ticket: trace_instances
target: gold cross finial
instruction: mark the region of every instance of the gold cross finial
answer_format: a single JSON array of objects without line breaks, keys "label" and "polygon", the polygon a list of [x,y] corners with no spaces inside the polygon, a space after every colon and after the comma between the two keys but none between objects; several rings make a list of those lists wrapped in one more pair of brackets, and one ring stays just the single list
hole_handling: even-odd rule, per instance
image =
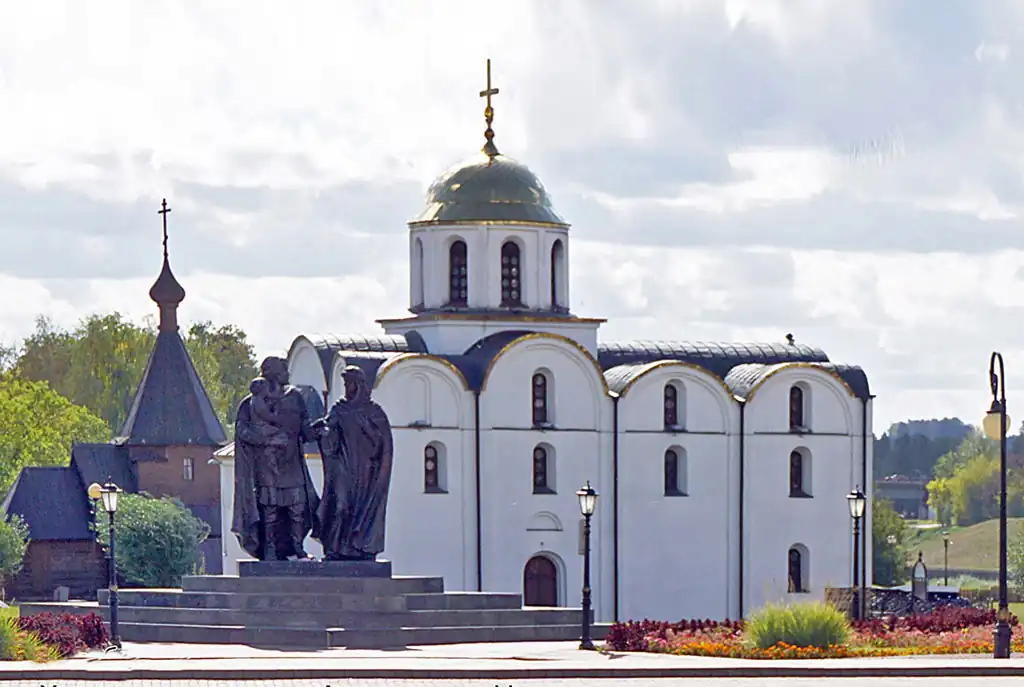
[{"label": "gold cross finial", "polygon": [[161,209],[157,212],[163,216],[163,248],[164,258],[167,259],[168,255],[168,250],[167,246],[168,242],[167,225],[167,214],[172,210],[168,206],[166,199],[163,199]]},{"label": "gold cross finial", "polygon": [[492,158],[499,153],[493,142],[494,132],[491,126],[493,121],[493,116],[494,112],[491,103],[491,96],[499,94],[499,89],[491,87],[491,61],[488,57],[487,62],[487,88],[479,93],[480,97],[486,97],[485,118],[487,126],[485,133],[486,142],[482,150]]}]

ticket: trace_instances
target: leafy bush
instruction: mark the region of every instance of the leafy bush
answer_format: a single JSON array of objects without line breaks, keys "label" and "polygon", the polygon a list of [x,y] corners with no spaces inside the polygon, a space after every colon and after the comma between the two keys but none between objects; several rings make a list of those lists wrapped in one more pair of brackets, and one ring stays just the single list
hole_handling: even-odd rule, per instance
[{"label": "leafy bush", "polygon": [[49,645],[42,641],[37,634],[21,629],[16,617],[8,615],[0,618],[0,660],[25,661],[42,662],[59,658],[56,648]]},{"label": "leafy bush", "polygon": [[[199,556],[199,547],[209,534],[209,526],[190,512],[179,500],[170,498],[155,498],[145,494],[121,494],[115,518],[116,562],[120,573],[129,581],[148,587],[170,587],[179,585],[182,576],[189,573]],[[98,541],[107,546],[106,528],[98,527]]]},{"label": "leafy bush", "polygon": [[[981,626],[986,627],[995,626],[998,611],[969,607],[943,606],[931,612],[899,617],[854,621],[853,628],[859,632],[879,635],[892,632],[915,631],[927,634],[937,634]],[[1019,623],[1016,616],[1011,615],[1009,621],[1011,628]]]},{"label": "leafy bush", "polygon": [[752,616],[744,625],[744,638],[749,644],[759,649],[767,649],[781,643],[792,647],[814,647],[823,648],[846,644],[850,633],[850,624],[843,613],[828,605],[816,603],[783,606],[770,604],[756,612]]},{"label": "leafy bush", "polygon": [[669,632],[678,633],[690,633],[709,632],[717,630],[740,632],[743,626],[742,621],[688,620],[682,620],[676,623],[645,619],[641,621],[616,622],[610,627],[605,640],[606,644],[610,649],[620,651],[647,651],[650,638],[665,640]]},{"label": "leafy bush", "polygon": [[19,515],[13,514],[6,520],[0,520],[0,587],[2,587],[20,572],[27,549],[29,538],[29,528]]},{"label": "leafy bush", "polygon": [[53,646],[60,657],[68,657],[88,648],[99,648],[105,646],[109,641],[107,632],[100,617],[96,614],[78,615],[67,613],[56,614],[47,612],[29,616],[24,616],[19,619],[20,629],[35,634],[45,643]]}]

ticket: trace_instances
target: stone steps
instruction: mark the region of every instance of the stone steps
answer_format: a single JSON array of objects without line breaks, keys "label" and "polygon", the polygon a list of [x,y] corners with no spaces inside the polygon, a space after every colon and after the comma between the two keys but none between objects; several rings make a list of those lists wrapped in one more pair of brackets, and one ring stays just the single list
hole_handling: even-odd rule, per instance
[{"label": "stone steps", "polygon": [[[119,620],[125,622],[159,625],[191,625],[310,628],[349,628],[374,630],[401,627],[500,627],[518,625],[579,625],[582,619],[581,610],[552,608],[492,610],[488,609],[425,610],[396,613],[354,613],[342,611],[304,611],[294,614],[277,611],[210,608],[191,608],[119,605]],[[108,621],[108,606],[100,608],[100,615]]]},{"label": "stone steps", "polygon": [[[422,644],[571,640],[578,638],[583,615],[579,608],[523,608],[520,593],[465,592],[445,593],[442,577],[391,577],[391,566],[388,562],[297,563],[242,561],[238,575],[184,576],[181,589],[124,589],[119,592],[119,627],[124,641],[229,644],[238,643],[269,647],[315,649],[333,647],[384,648]],[[74,612],[96,611],[109,622],[109,592],[100,589],[97,604]],[[23,608],[23,612],[59,611],[62,604],[38,604],[39,609]],[[604,636],[604,631],[595,631],[595,638]]]},{"label": "stone steps", "polygon": [[[513,625],[497,627],[402,627],[375,629],[256,627],[213,625],[159,625],[119,622],[121,640],[132,642],[229,644],[244,644],[258,647],[299,649],[341,647],[356,649],[377,648],[392,648],[420,645],[489,642],[545,641],[572,641],[580,637],[580,625]],[[594,640],[603,638],[606,627],[594,627]]]},{"label": "stone steps", "polygon": [[314,577],[303,577],[285,578],[218,576],[205,576],[183,576],[182,581],[182,590],[192,592],[212,592],[284,595],[301,594],[348,594],[382,596],[394,596],[410,594],[444,593],[443,579],[439,577],[350,578]]}]

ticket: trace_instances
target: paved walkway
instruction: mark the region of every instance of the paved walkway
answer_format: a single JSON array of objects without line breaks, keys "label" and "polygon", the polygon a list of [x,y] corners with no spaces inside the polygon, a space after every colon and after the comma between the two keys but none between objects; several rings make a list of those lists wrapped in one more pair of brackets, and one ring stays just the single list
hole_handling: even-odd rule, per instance
[{"label": "paved walkway", "polygon": [[537,643],[439,645],[390,650],[356,650],[288,651],[260,649],[239,645],[165,644],[126,644],[121,653],[89,653],[47,664],[0,662],[0,681],[13,680],[43,681],[92,680],[319,680],[338,680],[347,678],[501,680],[591,678],[657,678],[884,677],[958,677],[1009,676],[1024,677],[1024,656],[998,661],[988,656],[917,657],[779,661],[759,661],[646,654],[578,651],[574,642]]}]

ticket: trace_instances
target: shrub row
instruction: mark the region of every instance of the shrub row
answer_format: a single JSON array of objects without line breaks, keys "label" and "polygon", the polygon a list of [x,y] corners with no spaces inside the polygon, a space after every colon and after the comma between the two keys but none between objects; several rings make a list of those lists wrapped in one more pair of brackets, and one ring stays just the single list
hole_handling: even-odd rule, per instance
[{"label": "shrub row", "polygon": [[718,629],[727,630],[737,633],[742,632],[743,626],[742,621],[688,620],[682,620],[678,622],[655,621],[647,619],[639,621],[616,622],[610,627],[605,641],[610,649],[622,651],[647,651],[649,639],[666,639],[668,632],[679,633],[703,632]]},{"label": "shrub row", "polygon": [[35,635],[44,643],[54,647],[60,657],[67,657],[84,650],[105,647],[109,641],[108,632],[100,616],[95,613],[80,615],[65,613],[56,614],[47,612],[18,618],[18,626],[22,631]]},{"label": "shrub row", "polygon": [[[875,634],[898,631],[914,630],[930,634],[935,634],[973,627],[994,625],[997,618],[997,611],[970,607],[942,606],[930,612],[900,617],[892,616],[886,618],[854,621],[853,628],[860,632]],[[1018,619],[1011,615],[1009,622],[1012,627],[1018,625]]]}]

